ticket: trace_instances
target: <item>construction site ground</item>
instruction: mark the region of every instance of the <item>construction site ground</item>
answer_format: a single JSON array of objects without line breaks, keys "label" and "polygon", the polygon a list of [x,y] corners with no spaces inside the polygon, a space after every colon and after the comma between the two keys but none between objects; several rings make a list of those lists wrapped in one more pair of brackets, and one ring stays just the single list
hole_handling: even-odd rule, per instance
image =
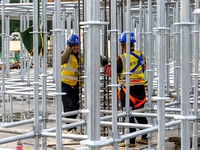
[{"label": "construction site ground", "polygon": [[[34,98],[30,96],[30,105],[27,101],[26,98],[20,95],[12,95],[12,107],[8,97],[6,97],[5,107],[6,113],[8,115],[11,111],[11,107],[13,110],[13,116],[15,120],[14,121],[24,120],[27,119],[34,118],[34,112],[33,114],[34,104]],[[28,133],[34,130],[33,129],[34,123],[29,123],[31,124],[27,124],[13,127],[9,128],[0,128],[0,139],[6,138],[25,133]],[[169,128],[165,128],[166,132],[165,137],[166,141],[165,144],[166,150],[180,150],[180,147],[173,142],[169,141],[170,137],[177,137],[178,133],[177,129],[176,127],[173,127]],[[66,150],[76,150],[76,149],[84,147],[83,145],[80,145],[80,141],[69,139],[63,139],[63,145]],[[56,110],[54,99],[51,97],[47,97],[47,113],[50,114],[55,114],[55,108]],[[34,150],[34,138],[30,138],[32,139],[28,139],[22,140],[24,150]],[[0,150],[15,150],[15,147],[17,143],[17,141],[12,142],[3,144],[0,144]],[[56,139],[51,137],[52,138],[47,138],[47,150],[52,150],[56,145]],[[157,132],[153,132],[152,134],[152,138],[151,142],[152,146],[150,149],[155,150],[157,146]],[[138,144],[136,142],[136,147],[132,148],[128,148],[131,150],[147,150],[149,146]],[[49,128],[57,126],[55,121],[48,121],[47,123],[47,127]],[[112,144],[107,146],[101,147],[101,150],[113,150]],[[40,99],[39,104],[39,109],[42,113],[42,102]],[[0,103],[0,112],[3,112],[3,105],[4,104]],[[2,114],[0,114],[0,126],[1,124],[2,119]],[[191,138],[193,134],[192,131],[192,123],[191,126],[191,132],[190,136]],[[118,147],[118,150],[124,150],[125,148]],[[41,143],[42,140],[40,140],[40,150],[42,150]],[[9,117],[7,117],[8,121],[8,122],[5,123],[9,123]],[[17,75],[14,76],[17,78]],[[65,133],[64,130],[63,133]],[[29,107],[29,112],[28,110]],[[136,137],[139,138],[141,137]]]},{"label": "construction site ground", "polygon": [[[9,129],[6,133],[5,131],[7,128],[5,130],[1,128],[0,131],[0,139],[17,135],[19,135],[19,133],[27,133],[33,130],[33,123],[30,124],[22,125],[10,128],[13,130],[10,134]],[[176,137],[177,135],[177,129],[173,128],[169,128],[171,129],[166,129],[166,150],[177,150],[181,147],[177,148],[177,146],[173,143],[175,142],[169,142],[168,138],[172,137]],[[26,110],[27,108],[27,102],[20,99],[16,96],[15,100],[13,103],[14,109],[13,107],[13,112],[16,112],[15,114],[16,116],[17,114],[19,118],[22,117],[25,119],[24,116],[17,112],[19,112],[22,110]],[[78,148],[85,147],[82,145],[80,145],[80,141],[69,139],[63,139],[63,146],[64,146],[66,150],[74,150]],[[30,139],[22,140],[23,146],[23,147],[27,149],[24,150],[34,150],[34,138]],[[0,145],[0,150],[14,150],[16,145],[17,141],[9,143],[3,144]],[[48,150],[52,150],[56,145],[56,139],[54,138],[47,138],[47,148]],[[49,114],[54,114],[55,108],[55,107],[52,101],[51,100],[48,104],[48,108],[47,109]],[[152,133],[153,137],[152,138],[152,149],[156,149],[157,143],[157,132]],[[144,150],[148,149],[148,145],[144,145],[136,144],[136,148],[128,148],[131,150]],[[53,127],[55,127],[56,123],[52,121],[47,123],[48,128]],[[101,147],[101,150],[111,150],[113,149],[112,145],[109,146]],[[6,110],[9,111],[9,103],[7,103],[6,106]],[[30,105],[32,109],[33,107],[33,103],[32,99]],[[126,149],[120,147],[117,149],[121,150]],[[12,132],[16,130],[17,134]],[[33,114],[33,112],[29,114]],[[141,138],[139,137],[138,137],[136,138]]]},{"label": "construction site ground", "polygon": [[[64,146],[66,150],[74,150],[78,148],[85,147],[79,144],[81,143],[79,141],[75,141],[71,139],[63,139],[63,146]],[[34,139],[25,139],[27,140],[22,140],[23,144],[23,148],[26,150],[34,150]],[[17,142],[11,142],[13,143],[9,143],[0,145],[0,150],[15,150],[15,147]],[[56,142],[55,138],[47,138],[47,150],[51,150],[56,146]],[[134,148],[128,148],[131,150],[147,150],[149,146],[145,145],[136,144],[136,147]],[[173,150],[173,149],[175,146],[173,142],[168,142],[166,139],[166,150]],[[0,138],[10,137],[15,135],[17,134],[15,134],[0,132]],[[156,134],[153,134],[152,144],[152,148],[154,148],[155,149],[157,144],[156,139],[157,139]],[[100,149],[102,150],[113,150],[113,148],[110,144],[110,146],[105,146]],[[171,131],[167,131],[167,132],[166,136],[170,136],[174,135],[174,133],[171,129]],[[27,124],[26,126],[22,126],[17,129],[27,128]],[[123,150],[126,148],[119,147],[118,150]],[[41,150],[43,149],[41,148],[40,148]],[[31,125],[30,128],[31,130]],[[26,148],[28,149],[25,149]]]}]

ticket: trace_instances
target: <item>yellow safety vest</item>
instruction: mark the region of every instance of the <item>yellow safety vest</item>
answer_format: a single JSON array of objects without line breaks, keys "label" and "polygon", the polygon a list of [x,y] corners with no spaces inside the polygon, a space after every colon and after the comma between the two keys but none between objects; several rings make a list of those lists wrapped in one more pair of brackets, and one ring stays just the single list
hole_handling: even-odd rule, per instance
[{"label": "yellow safety vest", "polygon": [[[145,77],[144,73],[142,69],[142,65],[139,65],[135,71],[133,72],[131,72],[130,77],[130,86],[137,85],[146,85]],[[126,86],[126,73],[125,75],[126,69],[126,58],[127,54],[126,53],[121,55],[120,56],[120,57],[122,61],[122,67],[123,65],[122,73],[120,73],[119,77],[118,75],[118,80],[119,84],[124,84],[122,85]],[[131,71],[134,67],[138,65],[139,61],[136,57],[130,54],[130,70],[127,71]],[[131,52],[135,53],[135,54],[139,57],[141,53],[140,51],[136,50],[135,50]]]},{"label": "yellow safety vest", "polygon": [[76,85],[78,81],[78,62],[76,57],[72,54],[71,53],[68,61],[68,62],[63,64],[62,66],[61,64],[61,81],[66,84],[71,85],[72,87]]}]

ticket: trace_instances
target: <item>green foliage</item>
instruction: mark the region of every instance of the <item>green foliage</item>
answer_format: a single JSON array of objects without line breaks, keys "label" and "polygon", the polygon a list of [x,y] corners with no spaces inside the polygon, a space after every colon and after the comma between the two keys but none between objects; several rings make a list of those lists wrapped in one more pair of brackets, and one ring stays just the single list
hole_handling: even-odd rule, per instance
[{"label": "green foliage", "polygon": [[[10,0],[10,3],[20,3],[20,0]],[[34,2],[32,1],[34,0],[29,0],[30,3]]]},{"label": "green foliage", "polygon": [[20,0],[10,0],[10,3],[20,3]]},{"label": "green foliage", "polygon": [[[10,3],[20,3],[20,0],[10,0]],[[34,0],[29,0],[30,3],[34,2],[32,1]]]},{"label": "green foliage", "polygon": [[19,32],[20,30],[20,21],[18,20],[10,20],[10,33],[15,32]]}]

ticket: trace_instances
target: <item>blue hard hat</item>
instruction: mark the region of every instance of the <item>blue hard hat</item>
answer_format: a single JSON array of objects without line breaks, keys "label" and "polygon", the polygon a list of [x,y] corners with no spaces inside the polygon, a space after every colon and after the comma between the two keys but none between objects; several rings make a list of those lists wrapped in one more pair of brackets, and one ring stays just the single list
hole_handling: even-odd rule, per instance
[{"label": "blue hard hat", "polygon": [[[126,43],[126,36],[127,32],[125,30],[121,35],[119,41],[119,42]],[[134,32],[130,31],[130,43],[135,43],[136,41],[135,37]]]},{"label": "blue hard hat", "polygon": [[66,45],[71,46],[71,44],[77,45],[80,44],[79,38],[77,34],[73,34],[71,35],[67,38]]}]

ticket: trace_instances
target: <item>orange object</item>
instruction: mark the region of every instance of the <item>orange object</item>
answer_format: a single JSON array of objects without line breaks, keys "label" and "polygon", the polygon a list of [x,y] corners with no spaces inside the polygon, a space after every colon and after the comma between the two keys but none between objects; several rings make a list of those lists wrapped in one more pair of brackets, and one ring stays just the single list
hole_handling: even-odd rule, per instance
[{"label": "orange object", "polygon": [[[146,96],[143,100],[139,100],[131,95],[129,95],[129,99],[134,103],[134,109],[137,109],[138,108],[146,102]],[[125,92],[123,93],[126,93],[126,89],[123,87],[122,86],[120,90],[118,90],[118,98],[120,101],[120,91],[121,89]]]}]

